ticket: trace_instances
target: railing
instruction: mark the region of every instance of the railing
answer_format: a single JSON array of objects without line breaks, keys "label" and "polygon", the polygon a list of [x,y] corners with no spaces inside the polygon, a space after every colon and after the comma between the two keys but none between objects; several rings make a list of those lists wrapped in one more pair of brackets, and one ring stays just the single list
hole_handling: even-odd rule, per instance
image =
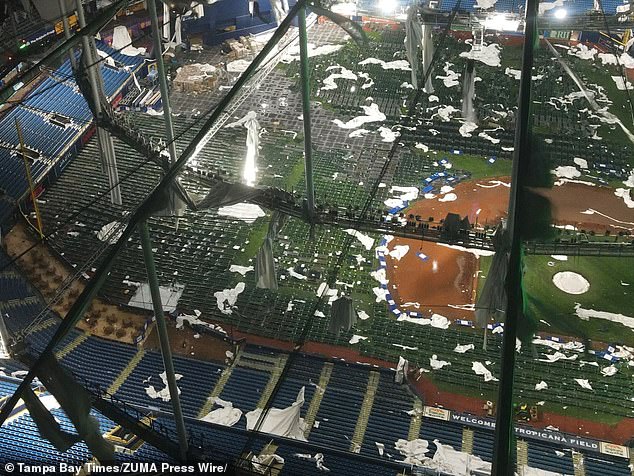
[{"label": "railing", "polygon": [[530,242],[526,244],[525,252],[528,254],[545,255],[558,254],[571,256],[622,257],[629,257],[634,256],[634,241],[627,242],[593,242],[573,243],[551,242]]}]

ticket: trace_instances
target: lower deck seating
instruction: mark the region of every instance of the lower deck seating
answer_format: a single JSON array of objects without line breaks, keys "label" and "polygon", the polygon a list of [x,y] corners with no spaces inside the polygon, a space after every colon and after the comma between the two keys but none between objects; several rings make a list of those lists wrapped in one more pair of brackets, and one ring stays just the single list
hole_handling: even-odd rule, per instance
[{"label": "lower deck seating", "polygon": [[[550,471],[568,474],[574,474],[574,468],[570,450],[563,450],[554,446],[534,441],[529,441],[528,450],[528,462],[529,466]],[[563,453],[561,456],[556,453],[556,451]]]}]

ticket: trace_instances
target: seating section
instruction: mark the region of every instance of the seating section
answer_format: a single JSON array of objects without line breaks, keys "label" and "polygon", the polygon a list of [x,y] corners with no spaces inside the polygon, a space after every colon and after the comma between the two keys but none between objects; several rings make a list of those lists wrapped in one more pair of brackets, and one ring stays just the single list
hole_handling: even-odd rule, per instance
[{"label": "seating section", "polygon": [[599,457],[595,454],[585,453],[583,456],[586,476],[631,476],[630,462],[628,460],[621,458],[614,458],[606,455],[602,455]]},{"label": "seating section", "polygon": [[78,90],[73,80],[59,80],[49,77],[44,80],[27,98],[24,102],[25,106],[31,108],[44,111],[52,111],[78,122],[86,123],[92,120],[92,114],[85,99]]},{"label": "seating section", "polygon": [[[530,441],[528,447],[528,465],[540,469],[572,475],[575,473],[570,450],[563,450],[553,445]],[[564,453],[560,456],[555,452]]]},{"label": "seating section", "polygon": [[[85,340],[71,352],[64,357],[62,364],[67,368],[72,370],[74,374],[78,375],[93,383],[99,385],[105,390],[111,385],[121,372],[125,368],[136,353],[136,349],[129,345],[109,341],[105,341],[99,338],[94,337]],[[103,364],[108,361],[108,365]]]},{"label": "seating section", "polygon": [[[24,142],[29,149],[31,172],[34,183],[39,183],[49,172],[62,156],[88,129],[92,120],[92,114],[84,98],[76,85],[70,63],[67,59],[61,66],[28,93],[22,104],[11,108],[2,115],[0,122],[0,206],[0,224],[5,223],[11,216],[16,200],[22,199],[28,189],[23,158],[17,151],[19,140],[16,128],[16,118],[20,123]],[[140,73],[144,58],[126,56],[99,42],[98,49],[112,58],[100,62],[104,83],[105,95],[112,100],[132,79],[132,74]],[[114,61],[114,66],[108,63]]]},{"label": "seating section", "polygon": [[462,426],[454,423],[423,417],[422,420],[420,434],[420,438],[424,439],[431,442],[436,439],[442,444],[452,446],[455,450],[460,450],[462,446]]},{"label": "seating section", "polygon": [[[38,463],[59,463],[63,462],[74,465],[80,465],[90,460],[92,456],[84,442],[80,442],[74,445],[65,452],[60,452],[53,447],[51,443],[41,437],[38,428],[28,412],[25,412],[15,419],[7,423],[0,428],[0,464],[21,462]],[[133,455],[117,454],[117,461],[171,461],[170,457],[144,443]],[[72,434],[76,434],[74,427],[64,412],[60,409],[52,409],[51,412],[56,420],[60,423],[61,429]],[[94,410],[91,414],[99,421],[101,433],[106,433],[117,425],[114,422]],[[0,398],[13,394],[19,382],[4,380],[0,376]]]},{"label": "seating section", "polygon": [[[17,105],[4,115],[0,124],[0,141],[4,147],[17,147],[20,143],[16,127],[16,119],[19,123],[22,131],[24,143],[30,148],[46,158],[54,159],[66,148],[78,132],[78,127],[72,125],[64,127],[53,124],[47,120],[49,116]],[[45,166],[45,162],[36,160],[32,167],[33,176],[37,178]]]},{"label": "seating section", "polygon": [[494,436],[493,432],[491,432],[480,430],[474,430],[473,450],[473,454],[483,459],[483,460],[491,462],[493,453]]},{"label": "seating section", "polygon": [[[174,356],[174,364],[175,372],[183,376],[176,382],[181,391],[180,397],[184,415],[192,417],[196,417],[202,406],[210,394],[221,370],[219,366],[210,363]],[[158,352],[148,351],[114,396],[129,403],[144,407],[154,407],[167,412],[172,412],[171,402],[156,398],[150,398],[146,392],[150,385],[154,387],[157,392],[166,387],[159,375],[164,371],[163,359]]]}]

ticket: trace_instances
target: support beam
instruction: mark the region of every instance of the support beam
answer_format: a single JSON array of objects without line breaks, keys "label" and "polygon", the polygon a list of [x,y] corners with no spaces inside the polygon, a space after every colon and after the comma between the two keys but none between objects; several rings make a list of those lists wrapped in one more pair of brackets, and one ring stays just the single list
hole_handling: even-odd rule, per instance
[{"label": "support beam", "polygon": [[169,96],[169,91],[166,78],[166,73],[163,58],[163,48],[155,1],[151,0],[147,2],[150,15],[151,26],[158,71],[159,86],[161,94],[161,100],[162,104],[166,138],[168,145],[168,149],[170,157],[170,165],[176,161],[177,155],[174,137],[172,117]]},{"label": "support beam", "polygon": [[515,439],[513,420],[513,393],[517,331],[519,317],[522,310],[522,292],[521,288],[522,220],[521,213],[525,208],[523,201],[524,181],[528,174],[528,162],[530,158],[530,127],[531,81],[534,51],[537,38],[537,15],[539,0],[528,0],[526,8],[526,20],[518,115],[515,138],[515,153],[513,165],[509,209],[509,217],[508,228],[511,241],[508,272],[506,282],[508,300],[505,321],[497,409],[492,471],[492,476],[505,476],[514,473],[513,443]]},{"label": "support beam", "polygon": [[312,222],[315,211],[314,185],[313,176],[312,153],[311,127],[310,112],[310,71],[307,44],[306,8],[302,7],[298,12],[299,34],[300,58],[300,67],[303,113],[304,140],[305,179],[306,183],[307,202],[306,203],[310,221]]},{"label": "support beam", "polygon": [[[98,126],[97,133],[102,159],[102,170],[106,172],[108,177],[111,197],[111,202],[116,205],[122,205],[121,195],[114,146],[112,138],[108,132]],[[83,34],[82,39],[83,59],[94,99],[96,114],[101,115],[101,106],[100,99],[103,93],[103,81],[100,73],[99,64],[93,54],[96,49],[94,42],[94,38]],[[83,6],[81,0],[76,0],[76,8],[79,26],[82,30],[86,27],[86,23]]]},{"label": "support beam", "polygon": [[186,457],[188,450],[188,442],[180,400],[176,383],[175,375],[172,356],[162,304],[157,276],[152,251],[152,246],[147,221],[144,220],[139,226],[141,241],[151,294],[154,312],[156,320],[161,352],[163,359],[170,396],[172,404],[182,460],[186,462]]},{"label": "support beam", "polygon": [[[176,162],[177,158],[176,144],[175,143],[172,117],[166,73],[163,58],[163,47],[161,39],[161,33],[158,18],[155,0],[148,0],[148,7],[152,30],[152,34],[154,45],[154,49],[157,63],[159,86],[163,111],[165,133],[170,159],[170,165]],[[175,193],[170,193],[169,203],[167,213],[169,215],[180,216],[178,210],[183,208],[176,202],[178,198]]]},{"label": "support beam", "polygon": [[[69,22],[68,19],[65,0],[58,0],[58,4],[62,18],[64,31],[64,36],[66,40],[70,39],[71,35]],[[74,48],[71,47],[69,50],[69,58],[72,67],[74,71],[77,67]]]}]

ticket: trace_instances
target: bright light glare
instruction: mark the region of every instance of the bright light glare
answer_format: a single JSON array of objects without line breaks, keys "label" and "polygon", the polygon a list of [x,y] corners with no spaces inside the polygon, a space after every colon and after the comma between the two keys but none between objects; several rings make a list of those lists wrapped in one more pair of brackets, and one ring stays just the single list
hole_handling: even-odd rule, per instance
[{"label": "bright light glare", "polygon": [[378,8],[383,11],[383,12],[388,13],[394,12],[397,6],[397,0],[378,0]]},{"label": "bright light glare", "polygon": [[567,15],[567,10],[562,8],[561,8],[554,11],[554,17],[558,19],[562,19],[566,17]]},{"label": "bright light glare", "polygon": [[492,16],[487,17],[484,23],[485,28],[488,29],[502,31],[517,31],[519,24],[519,20],[509,19],[504,13],[499,13]]},{"label": "bright light glare", "polygon": [[332,5],[330,9],[335,13],[346,16],[351,16],[357,14],[357,8],[356,3],[351,2],[347,3],[341,3]]},{"label": "bright light glare", "polygon": [[256,181],[256,177],[257,169],[255,161],[257,144],[251,143],[247,143],[247,151],[243,176],[245,183],[249,186],[253,186]]}]

